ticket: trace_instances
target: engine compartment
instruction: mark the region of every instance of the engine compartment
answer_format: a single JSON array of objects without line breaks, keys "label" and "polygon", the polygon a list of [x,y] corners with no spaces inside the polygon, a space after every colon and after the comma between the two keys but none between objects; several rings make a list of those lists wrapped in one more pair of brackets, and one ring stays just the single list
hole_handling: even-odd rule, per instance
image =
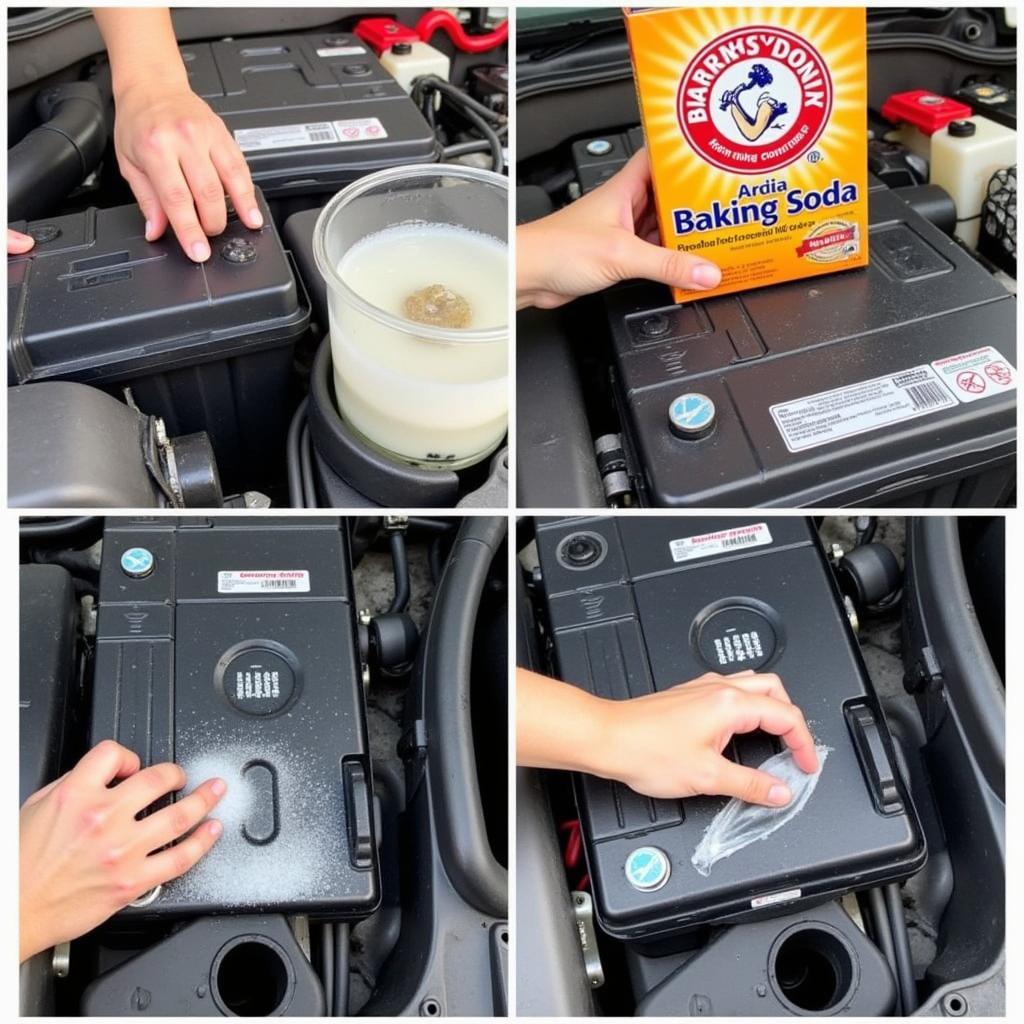
[{"label": "engine compartment", "polygon": [[[1015,501],[1015,240],[1002,224],[1015,223],[1015,166],[993,175],[979,239],[968,245],[955,199],[934,181],[942,176],[881,111],[889,97],[919,90],[955,97],[960,114],[1015,131],[998,103],[1015,94],[1014,27],[993,10],[973,13],[923,10],[903,19],[873,8],[868,11],[869,267],[677,305],[665,287],[628,281],[554,311],[526,310],[518,316],[518,503],[525,507],[1000,507]],[[519,26],[517,216],[523,224],[572,203],[607,180],[643,145],[624,30],[614,10],[525,19]],[[673,425],[675,403],[702,402],[703,430],[683,432]],[[979,30],[992,40],[986,49],[972,44]],[[551,393],[565,396],[554,408]]]},{"label": "engine compartment", "polygon": [[[171,517],[137,516],[70,520],[24,519],[21,558],[21,789],[24,798],[57,778],[98,741],[110,737],[138,753],[144,765],[174,760],[187,771],[185,794],[210,776],[223,777],[229,790],[215,814],[223,826],[222,838],[194,870],[157,888],[81,938],[24,962],[21,977],[21,1012],[31,1015],[256,1015],[323,1016],[419,1014],[500,1015],[505,1012],[508,935],[505,717],[494,712],[507,702],[505,518]],[[455,967],[446,954],[453,943],[461,950]]]},{"label": "engine compartment", "polygon": [[[517,921],[538,935],[537,947],[519,953],[520,1012],[529,1014],[690,1016],[999,1014],[1003,1005],[1004,761],[1005,700],[998,635],[982,633],[970,594],[1001,594],[1001,558],[990,545],[1005,523],[996,518],[892,517],[806,519],[746,516],[557,518],[522,521],[518,532],[520,663],[611,698],[635,696],[713,671],[776,670],[805,714],[815,740],[831,747],[811,797],[787,822],[700,873],[690,859],[725,798],[650,800],[605,779],[521,770],[517,790],[518,882]],[[727,756],[756,766],[775,751],[775,742],[756,732],[733,741]],[[638,852],[654,849],[668,865],[657,886],[629,868]],[[911,839],[909,846],[873,845],[888,830]],[[964,842],[963,824],[969,819],[978,829]],[[982,876],[993,892],[983,894],[974,882]],[[977,920],[995,922],[982,938]]]},{"label": "engine compartment", "polygon": [[[223,118],[246,157],[258,194],[265,227],[251,231],[232,215],[207,264],[192,263],[169,234],[153,244],[145,241],[143,218],[118,170],[112,147],[113,106],[109,65],[99,49],[84,56],[79,18],[13,26],[8,46],[24,60],[51,71],[11,92],[9,224],[36,240],[30,253],[8,259],[9,501],[16,507],[81,507],[85,490],[91,507],[452,507],[461,503],[498,508],[506,503],[507,466],[503,443],[495,456],[464,468],[420,467],[381,452],[340,417],[326,381],[317,413],[308,412],[318,352],[322,363],[330,347],[325,284],[314,262],[297,259],[295,248],[312,249],[313,224],[333,193],[371,173],[389,168],[446,165],[504,171],[508,116],[506,25],[500,12],[478,7],[452,13],[408,8],[391,17],[355,8],[279,13],[274,32],[257,11],[226,29],[221,11],[175,12],[180,50],[193,89]],[[421,38],[433,40],[439,74],[407,78],[388,40]],[[100,470],[108,444],[119,452],[118,468]],[[68,63],[56,69],[46,40]]]}]

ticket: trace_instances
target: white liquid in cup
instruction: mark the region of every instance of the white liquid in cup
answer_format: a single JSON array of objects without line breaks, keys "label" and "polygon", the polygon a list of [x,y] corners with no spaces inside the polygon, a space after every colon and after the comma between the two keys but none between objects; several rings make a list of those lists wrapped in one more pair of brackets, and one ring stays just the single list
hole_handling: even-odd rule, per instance
[{"label": "white liquid in cup", "polygon": [[[504,436],[507,418],[507,337],[499,342],[440,342],[416,336],[418,324],[409,321],[409,333],[391,328],[356,309],[336,292],[329,292],[335,396],[344,419],[377,446],[419,463],[435,465],[467,464],[490,453]],[[337,267],[341,279],[358,295],[378,309],[405,321],[404,304],[410,294],[440,283],[467,300],[472,311],[467,330],[501,328],[507,324],[507,246],[499,239],[453,225],[412,223],[387,228],[363,238],[345,253]]]}]

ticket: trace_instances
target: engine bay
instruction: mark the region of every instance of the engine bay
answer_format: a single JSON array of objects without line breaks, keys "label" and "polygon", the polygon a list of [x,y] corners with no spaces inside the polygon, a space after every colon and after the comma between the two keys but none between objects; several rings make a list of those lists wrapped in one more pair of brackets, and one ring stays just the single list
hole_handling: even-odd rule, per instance
[{"label": "engine bay", "polygon": [[[402,507],[503,506],[507,500],[507,459],[501,431],[476,458],[460,459],[446,449],[431,450],[424,461],[385,449],[338,413],[331,381],[329,289],[313,258],[315,225],[330,196],[360,180],[390,170],[434,169],[437,184],[452,186],[453,207],[471,208],[473,175],[504,173],[508,130],[507,25],[501,11],[404,9],[394,17],[348,8],[283,12],[275,21],[247,11],[246,31],[227,34],[222,10],[175,11],[179,48],[191,89],[220,116],[244,155],[257,190],[263,228],[250,229],[232,212],[206,263],[193,263],[169,233],[154,243],[113,156],[111,69],[102,51],[84,52],[77,16],[41,26],[28,14],[12,23],[8,46],[17,59],[51,71],[12,89],[8,225],[36,242],[29,252],[8,258],[9,499],[17,507]],[[502,195],[494,223],[504,245],[507,202]],[[378,399],[403,416],[397,393]]]},{"label": "engine bay", "polygon": [[[89,749],[110,738],[139,755],[142,767],[175,761],[186,772],[186,788],[149,806],[147,815],[181,800],[212,775],[225,781],[228,793],[215,812],[223,835],[196,868],[143,894],[99,928],[22,964],[21,1007],[28,1015],[472,1015],[504,1015],[507,980],[507,754],[505,705],[507,682],[504,518],[181,517],[137,516],[68,520],[24,519],[21,540],[21,791],[23,800],[60,777]],[[461,948],[454,970],[444,952],[453,942]]]},{"label": "engine bay", "polygon": [[[628,280],[556,310],[525,310],[518,315],[518,502],[525,507],[1001,507],[1015,501],[1016,167],[1012,157],[1001,159],[976,218],[948,174],[942,145],[915,128],[914,104],[932,103],[950,118],[969,118],[1013,145],[1016,121],[1003,104],[1015,95],[1015,27],[997,10],[923,10],[913,15],[867,10],[869,266],[677,305],[666,286]],[[626,35],[614,10],[522,20],[517,68],[517,218],[521,225],[568,206],[610,179],[643,146]]]}]

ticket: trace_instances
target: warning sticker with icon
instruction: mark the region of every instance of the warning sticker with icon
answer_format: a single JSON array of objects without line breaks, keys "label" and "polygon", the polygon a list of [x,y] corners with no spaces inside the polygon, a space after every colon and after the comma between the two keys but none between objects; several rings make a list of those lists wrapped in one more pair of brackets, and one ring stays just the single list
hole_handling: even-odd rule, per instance
[{"label": "warning sticker with icon", "polygon": [[932,362],[932,366],[946,387],[959,402],[971,402],[1016,388],[1016,375],[1014,367],[992,346],[985,346],[980,348]]}]

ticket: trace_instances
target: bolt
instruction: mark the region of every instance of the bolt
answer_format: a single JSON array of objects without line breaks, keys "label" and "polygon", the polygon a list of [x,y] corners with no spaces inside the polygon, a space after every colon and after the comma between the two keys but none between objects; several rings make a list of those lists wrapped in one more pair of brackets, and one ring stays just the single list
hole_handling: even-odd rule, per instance
[{"label": "bolt", "polygon": [[257,250],[251,242],[243,238],[233,238],[226,241],[221,248],[221,255],[223,259],[230,263],[241,265],[253,262],[257,257]]}]

